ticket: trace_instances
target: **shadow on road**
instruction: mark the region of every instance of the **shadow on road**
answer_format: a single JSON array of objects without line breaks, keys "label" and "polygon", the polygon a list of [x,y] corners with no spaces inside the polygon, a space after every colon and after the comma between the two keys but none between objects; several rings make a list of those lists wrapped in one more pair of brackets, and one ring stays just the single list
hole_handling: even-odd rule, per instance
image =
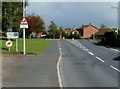
[{"label": "shadow on road", "polygon": [[116,57],[112,60],[119,61],[120,61],[120,56]]},{"label": "shadow on road", "polygon": [[103,46],[107,48],[111,48],[110,47],[106,45],[101,42],[91,42],[94,44],[98,46]]}]

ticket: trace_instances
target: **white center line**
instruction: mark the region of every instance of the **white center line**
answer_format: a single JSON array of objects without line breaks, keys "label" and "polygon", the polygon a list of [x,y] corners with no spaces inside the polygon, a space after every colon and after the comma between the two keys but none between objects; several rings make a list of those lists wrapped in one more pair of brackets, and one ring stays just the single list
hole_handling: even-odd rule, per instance
[{"label": "white center line", "polygon": [[100,58],[96,56],[96,58],[102,62],[103,62],[105,61]]},{"label": "white center line", "polygon": [[92,52],[88,52],[89,54],[94,55]]},{"label": "white center line", "polygon": [[110,67],[119,72],[120,72],[120,70],[113,66],[110,66]]}]

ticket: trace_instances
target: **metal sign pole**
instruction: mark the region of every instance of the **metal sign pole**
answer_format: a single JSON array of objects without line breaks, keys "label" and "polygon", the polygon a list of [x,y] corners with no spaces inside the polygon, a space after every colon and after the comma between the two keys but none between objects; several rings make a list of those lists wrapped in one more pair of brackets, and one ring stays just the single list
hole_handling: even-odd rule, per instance
[{"label": "metal sign pole", "polygon": [[[23,30],[23,54],[25,55],[26,54],[25,41],[25,27]],[[25,17],[25,1],[23,0],[23,17]]]},{"label": "metal sign pole", "polygon": [[[9,48],[9,53],[10,51],[10,46]],[[9,38],[9,40],[10,40],[10,39]]]},{"label": "metal sign pole", "polygon": [[16,52],[18,52],[18,39],[16,39]]},{"label": "metal sign pole", "polygon": [[10,51],[10,46],[9,48],[9,53]]},{"label": "metal sign pole", "polygon": [[26,52],[25,41],[25,29],[23,29],[23,53],[25,56]]}]

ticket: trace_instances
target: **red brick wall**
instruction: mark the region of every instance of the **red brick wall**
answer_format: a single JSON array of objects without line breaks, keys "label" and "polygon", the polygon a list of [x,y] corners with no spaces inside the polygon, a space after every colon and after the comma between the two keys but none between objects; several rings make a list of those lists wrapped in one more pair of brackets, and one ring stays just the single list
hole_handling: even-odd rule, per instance
[{"label": "red brick wall", "polygon": [[97,31],[98,33],[98,29],[92,26],[89,26],[85,28],[83,34],[84,39],[85,38],[89,38],[93,36],[92,35],[96,33]]}]

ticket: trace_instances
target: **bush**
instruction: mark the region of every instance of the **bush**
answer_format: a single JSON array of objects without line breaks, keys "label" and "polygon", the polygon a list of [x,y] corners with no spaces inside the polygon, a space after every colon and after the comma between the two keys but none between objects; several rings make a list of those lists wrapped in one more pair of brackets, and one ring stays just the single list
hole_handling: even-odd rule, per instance
[{"label": "bush", "polygon": [[75,31],[73,35],[73,33],[70,34],[70,39],[75,38],[75,39],[79,39],[81,35],[80,35],[78,31]]},{"label": "bush", "polygon": [[113,31],[107,31],[108,32],[105,32],[103,40],[102,38],[102,43],[106,44],[104,45],[113,46],[117,46],[118,42],[117,41],[117,34]]}]

